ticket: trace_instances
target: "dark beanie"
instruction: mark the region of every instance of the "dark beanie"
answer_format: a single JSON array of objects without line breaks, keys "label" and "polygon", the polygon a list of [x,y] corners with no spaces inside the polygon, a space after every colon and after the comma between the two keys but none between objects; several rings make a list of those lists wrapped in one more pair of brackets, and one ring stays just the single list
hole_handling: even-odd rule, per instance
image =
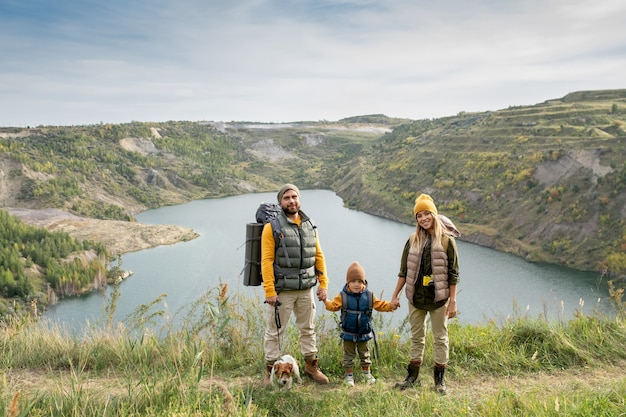
[{"label": "dark beanie", "polygon": [[298,194],[296,195],[300,196],[300,192],[298,188],[294,185],[289,183],[284,185],[283,185],[278,192],[277,197],[279,203],[280,203],[285,192],[289,190],[293,190]]},{"label": "dark beanie", "polygon": [[346,275],[346,282],[349,283],[357,280],[366,283],[365,272],[363,268],[359,263],[355,261],[348,268]]}]

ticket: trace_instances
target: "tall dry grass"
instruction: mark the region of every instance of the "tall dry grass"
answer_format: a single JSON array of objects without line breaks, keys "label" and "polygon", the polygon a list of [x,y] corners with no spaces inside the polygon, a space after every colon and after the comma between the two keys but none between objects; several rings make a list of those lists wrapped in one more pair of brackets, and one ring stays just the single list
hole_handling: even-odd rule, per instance
[{"label": "tall dry grass", "polygon": [[[372,369],[379,382],[373,386],[366,386],[360,374],[356,373],[357,387],[350,389],[342,385],[343,373],[335,312],[320,314],[316,322],[321,366],[332,382],[320,387],[309,380],[286,393],[262,385],[264,312],[261,301],[230,293],[224,284],[209,291],[185,309],[171,316],[158,301],[140,307],[122,323],[115,324],[106,316],[101,325],[92,325],[79,335],[64,329],[28,319],[15,319],[2,324],[0,336],[2,378],[0,382],[0,407],[9,416],[287,416],[300,415],[365,416],[419,416],[423,415],[522,416],[618,416],[626,410],[626,373],[622,368],[626,363],[626,330],[623,305],[617,294],[618,314],[614,317],[581,313],[569,321],[552,322],[520,315],[501,324],[463,325],[455,321],[450,323],[450,364],[446,376],[450,394],[442,397],[432,390],[432,340],[430,336],[420,378],[422,387],[400,392],[392,388],[394,383],[404,379],[409,346],[407,322],[394,325],[389,315],[375,314],[378,354]],[[297,329],[290,323],[282,348],[301,361]],[[107,314],[115,312],[113,296]]]}]

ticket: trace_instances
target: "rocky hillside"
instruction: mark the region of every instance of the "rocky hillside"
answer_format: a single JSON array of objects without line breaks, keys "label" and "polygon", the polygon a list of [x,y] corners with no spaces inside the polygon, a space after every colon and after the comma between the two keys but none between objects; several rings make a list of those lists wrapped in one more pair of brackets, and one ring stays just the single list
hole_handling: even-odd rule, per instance
[{"label": "rocky hillside", "polygon": [[480,113],[464,113],[439,119],[410,121],[378,115],[360,116],[335,122],[298,122],[279,124],[204,122],[135,123],[116,125],[0,129],[0,207],[40,209],[53,207],[75,215],[106,220],[128,221],[140,210],[192,200],[252,192],[274,191],[283,181],[295,182],[303,188],[333,189],[352,208],[411,224],[414,198],[421,192],[429,193],[437,200],[440,211],[453,218],[464,234],[462,239],[516,254],[531,260],[550,262],[586,270],[608,270],[616,275],[626,272],[626,166],[626,90],[574,93],[538,104]]},{"label": "rocky hillside", "polygon": [[600,270],[608,267],[610,272],[623,274],[626,268],[626,129],[626,90],[573,93],[559,100],[552,100],[533,106],[472,114],[463,113],[454,117],[413,122],[399,127],[372,146],[371,153],[359,163],[343,169],[334,187],[352,206],[368,212],[402,221],[410,218],[413,200],[420,191],[430,193],[440,204],[440,210],[459,221],[466,240],[522,256],[530,260],[552,262],[583,270]]}]

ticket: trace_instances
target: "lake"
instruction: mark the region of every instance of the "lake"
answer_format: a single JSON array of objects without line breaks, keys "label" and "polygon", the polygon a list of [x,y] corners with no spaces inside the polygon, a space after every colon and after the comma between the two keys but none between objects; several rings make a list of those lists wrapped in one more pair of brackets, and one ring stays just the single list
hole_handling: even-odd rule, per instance
[{"label": "lake", "polygon": [[[201,235],[193,241],[158,247],[123,255],[122,268],[133,272],[132,276],[120,284],[120,294],[115,319],[121,320],[133,313],[139,305],[150,303],[162,294],[168,294],[159,308],[166,308],[172,315],[221,283],[227,283],[230,293],[242,293],[258,301],[260,308],[264,297],[261,287],[244,287],[242,271],[244,264],[246,223],[253,222],[259,203],[276,201],[276,193],[261,193],[198,201],[146,211],[136,216],[138,221],[149,224],[174,224],[192,228]],[[507,318],[527,314],[534,317],[541,315],[553,320],[567,320],[578,310],[590,315],[595,310],[610,313],[612,308],[608,300],[607,282],[598,282],[599,274],[578,271],[552,265],[530,263],[518,257],[476,245],[458,241],[461,280],[458,289],[459,322],[477,324],[492,320],[501,325]],[[364,267],[370,288],[381,298],[388,300],[396,284],[403,246],[414,227],[345,208],[341,199],[332,192],[325,190],[301,190],[301,207],[317,224],[330,278],[329,298],[334,297],[345,284],[345,272],[351,261],[358,261]],[[45,320],[74,328],[82,328],[86,322],[97,323],[104,321],[108,297],[101,293],[63,299],[44,313]],[[407,314],[407,301],[403,294],[401,298],[402,306],[392,314],[394,323],[399,323]],[[456,222],[457,227],[463,232],[463,223]],[[325,309],[320,301],[318,311]]]}]

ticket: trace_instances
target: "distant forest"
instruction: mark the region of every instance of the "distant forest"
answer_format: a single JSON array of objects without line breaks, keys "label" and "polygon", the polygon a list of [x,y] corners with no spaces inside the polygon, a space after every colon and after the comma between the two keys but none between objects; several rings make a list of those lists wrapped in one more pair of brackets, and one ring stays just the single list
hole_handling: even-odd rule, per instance
[{"label": "distant forest", "polygon": [[95,242],[78,242],[64,232],[49,232],[44,229],[29,226],[9,214],[4,210],[0,210],[0,280],[0,317],[7,315],[14,315],[24,308],[24,303],[14,305],[8,300],[15,299],[30,303],[53,290],[55,296],[76,295],[92,284],[94,288],[100,288],[106,283],[106,248]]}]

